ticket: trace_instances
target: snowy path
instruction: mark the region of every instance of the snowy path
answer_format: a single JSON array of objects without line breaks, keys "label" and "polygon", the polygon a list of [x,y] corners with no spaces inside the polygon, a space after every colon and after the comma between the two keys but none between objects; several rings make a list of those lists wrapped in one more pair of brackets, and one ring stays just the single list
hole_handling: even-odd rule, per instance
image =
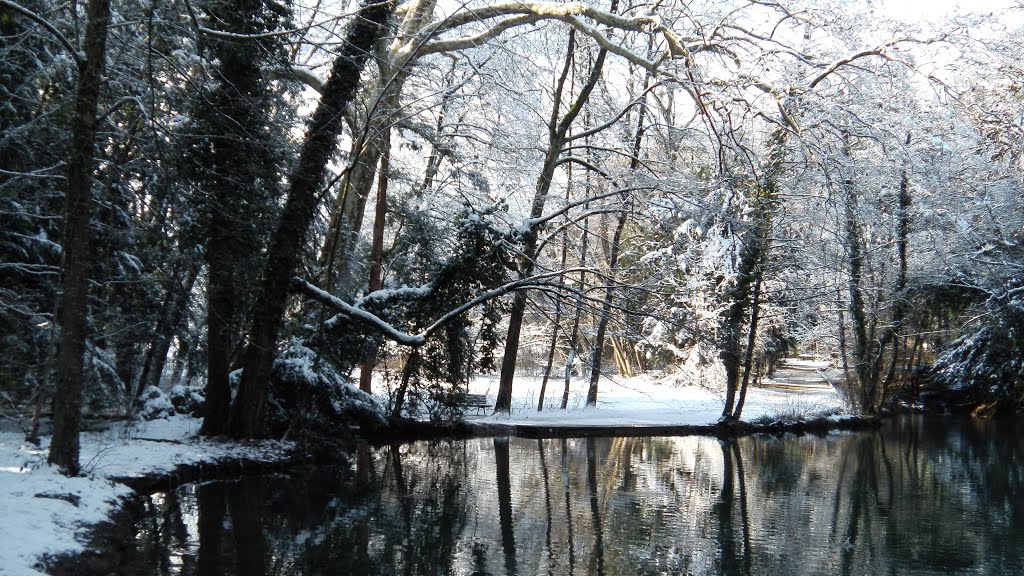
[{"label": "snowy path", "polygon": [[777,369],[773,377],[769,379],[765,379],[763,383],[764,387],[777,390],[787,390],[795,392],[811,392],[829,390],[833,388],[824,374],[830,367],[825,363],[806,360],[788,359],[783,366]]}]

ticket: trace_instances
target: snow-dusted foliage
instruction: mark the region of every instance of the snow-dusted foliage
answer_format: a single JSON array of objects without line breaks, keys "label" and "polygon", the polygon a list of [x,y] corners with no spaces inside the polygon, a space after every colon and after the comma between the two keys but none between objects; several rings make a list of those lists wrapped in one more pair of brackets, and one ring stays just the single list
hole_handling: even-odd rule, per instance
[{"label": "snow-dusted foliage", "polygon": [[1018,281],[1015,285],[992,296],[983,306],[983,314],[970,331],[950,344],[934,364],[934,376],[951,389],[961,390],[971,393],[978,402],[996,402],[992,407],[996,412],[1012,412],[1024,410],[1024,282]]},{"label": "snow-dusted foliage", "polygon": [[267,435],[278,436],[286,433],[291,427],[303,433],[335,435],[345,429],[360,428],[370,429],[383,425],[385,420],[383,408],[370,396],[349,383],[326,358],[307,346],[301,339],[293,338],[279,355],[274,363],[265,416]]},{"label": "snow-dusted foliage", "polygon": [[139,400],[140,407],[136,415],[139,419],[147,421],[170,417],[179,414],[187,414],[197,417],[201,417],[204,403],[204,391],[202,387],[179,385],[173,386],[167,393],[155,386],[151,386],[142,391]]},{"label": "snow-dusted foliage", "polygon": [[163,391],[156,387],[149,387],[143,391],[140,397],[141,408],[138,413],[138,418],[148,421],[173,416],[176,412],[175,408],[170,399]]}]

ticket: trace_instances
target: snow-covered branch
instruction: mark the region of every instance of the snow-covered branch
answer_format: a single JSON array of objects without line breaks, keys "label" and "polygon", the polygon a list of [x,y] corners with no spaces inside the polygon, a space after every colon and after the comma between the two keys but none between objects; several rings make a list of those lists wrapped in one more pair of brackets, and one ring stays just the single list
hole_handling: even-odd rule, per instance
[{"label": "snow-covered branch", "polygon": [[303,279],[295,277],[292,282],[297,291],[346,316],[370,325],[384,334],[387,338],[404,345],[415,347],[423,345],[426,341],[426,337],[422,335],[413,335],[400,331],[384,320],[372,313],[356,306],[351,305]]},{"label": "snow-covered branch", "polygon": [[293,278],[293,285],[297,291],[342,315],[368,325],[379,331],[387,338],[400,344],[412,347],[418,347],[426,343],[431,334],[456,317],[486,302],[518,290],[548,286],[553,286],[547,279],[583,270],[593,273],[591,269],[572,268],[564,270],[542,273],[507,283],[493,289],[481,292],[472,298],[443,314],[436,320],[417,334],[410,334],[400,330],[378,316],[362,308],[361,304],[375,300],[387,300],[398,294],[426,297],[433,291],[433,286],[429,284],[423,287],[394,290],[381,290],[370,293],[357,300],[355,304],[350,304],[301,278]]},{"label": "snow-covered branch", "polygon": [[81,63],[84,58],[83,54],[55,27],[49,23],[46,19],[32,11],[11,0],[0,0],[0,6],[8,8],[31,20],[43,28],[70,54],[77,64]]}]

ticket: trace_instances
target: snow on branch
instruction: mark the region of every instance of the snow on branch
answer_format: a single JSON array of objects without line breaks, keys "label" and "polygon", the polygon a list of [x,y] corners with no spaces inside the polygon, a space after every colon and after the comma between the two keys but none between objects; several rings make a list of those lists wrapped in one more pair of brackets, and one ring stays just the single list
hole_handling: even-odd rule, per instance
[{"label": "snow on branch", "polygon": [[0,6],[8,8],[31,20],[46,30],[74,59],[76,64],[80,64],[85,58],[82,54],[57,28],[52,25],[43,17],[13,1],[9,0],[0,0]]},{"label": "snow on branch", "polygon": [[[367,324],[381,332],[385,337],[405,346],[416,347],[424,345],[431,334],[456,317],[486,302],[518,290],[551,287],[559,287],[561,284],[549,282],[549,278],[557,278],[564,274],[582,270],[577,268],[543,273],[504,284],[496,288],[481,292],[469,300],[445,313],[418,334],[409,334],[398,329],[374,314],[361,308],[358,304],[373,300],[384,299],[399,293],[427,297],[433,289],[431,285],[421,288],[394,290],[382,290],[370,293],[358,300],[356,305],[350,304],[299,277],[293,278],[293,286],[297,291],[337,312],[341,315]],[[591,268],[586,271],[594,272]]]},{"label": "snow on branch", "polygon": [[424,53],[431,53],[469,48],[492,39],[510,28],[543,20],[560,20],[567,23],[580,32],[592,38],[603,48],[649,70],[656,70],[663,58],[655,61],[643,57],[613,42],[593,24],[627,31],[650,31],[661,35],[668,45],[668,58],[686,57],[688,52],[676,34],[661,24],[660,19],[652,16],[628,17],[601,10],[578,2],[552,2],[521,1],[517,2],[496,2],[487,6],[465,9],[427,27],[423,31],[424,38],[431,38],[466,25],[498,18],[506,18],[480,33],[465,37],[439,41],[420,49]]},{"label": "snow on branch", "polygon": [[293,284],[297,291],[317,301],[342,314],[370,325],[382,332],[388,338],[404,345],[415,347],[423,345],[426,341],[426,337],[422,335],[411,335],[397,329],[381,318],[370,312],[349,304],[303,279],[297,277],[293,279]]}]

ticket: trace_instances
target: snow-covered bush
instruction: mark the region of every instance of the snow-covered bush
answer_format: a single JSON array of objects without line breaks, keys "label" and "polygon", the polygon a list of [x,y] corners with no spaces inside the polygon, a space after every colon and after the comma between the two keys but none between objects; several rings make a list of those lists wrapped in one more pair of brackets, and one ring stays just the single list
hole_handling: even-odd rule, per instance
[{"label": "snow-covered bush", "polygon": [[174,407],[176,413],[181,414],[189,414],[196,417],[202,417],[205,403],[205,392],[204,388],[197,386],[187,386],[178,384],[172,387],[169,393],[169,398]]},{"label": "snow-covered bush", "polygon": [[290,429],[316,435],[320,432],[333,434],[346,428],[374,428],[385,424],[384,410],[372,397],[349,383],[326,358],[320,357],[300,339],[294,337],[274,362],[265,414],[265,430],[271,435],[283,435]]},{"label": "snow-covered bush", "polygon": [[141,408],[138,413],[138,418],[149,421],[172,416],[176,413],[174,405],[171,400],[163,391],[156,387],[150,386],[143,391],[140,397]]},{"label": "snow-covered bush", "polygon": [[987,313],[981,319],[975,329],[951,343],[934,364],[934,374],[937,380],[951,389],[964,391],[973,395],[976,402],[986,404],[995,412],[1020,411],[1024,406],[1024,286],[1018,285],[992,296],[985,305]]},{"label": "snow-covered bush", "polygon": [[153,385],[147,388],[141,393],[139,400],[140,408],[137,414],[137,418],[148,421],[165,418],[179,414],[189,414],[195,417],[201,417],[204,404],[205,404],[204,391],[201,387],[177,385],[166,393]]}]

